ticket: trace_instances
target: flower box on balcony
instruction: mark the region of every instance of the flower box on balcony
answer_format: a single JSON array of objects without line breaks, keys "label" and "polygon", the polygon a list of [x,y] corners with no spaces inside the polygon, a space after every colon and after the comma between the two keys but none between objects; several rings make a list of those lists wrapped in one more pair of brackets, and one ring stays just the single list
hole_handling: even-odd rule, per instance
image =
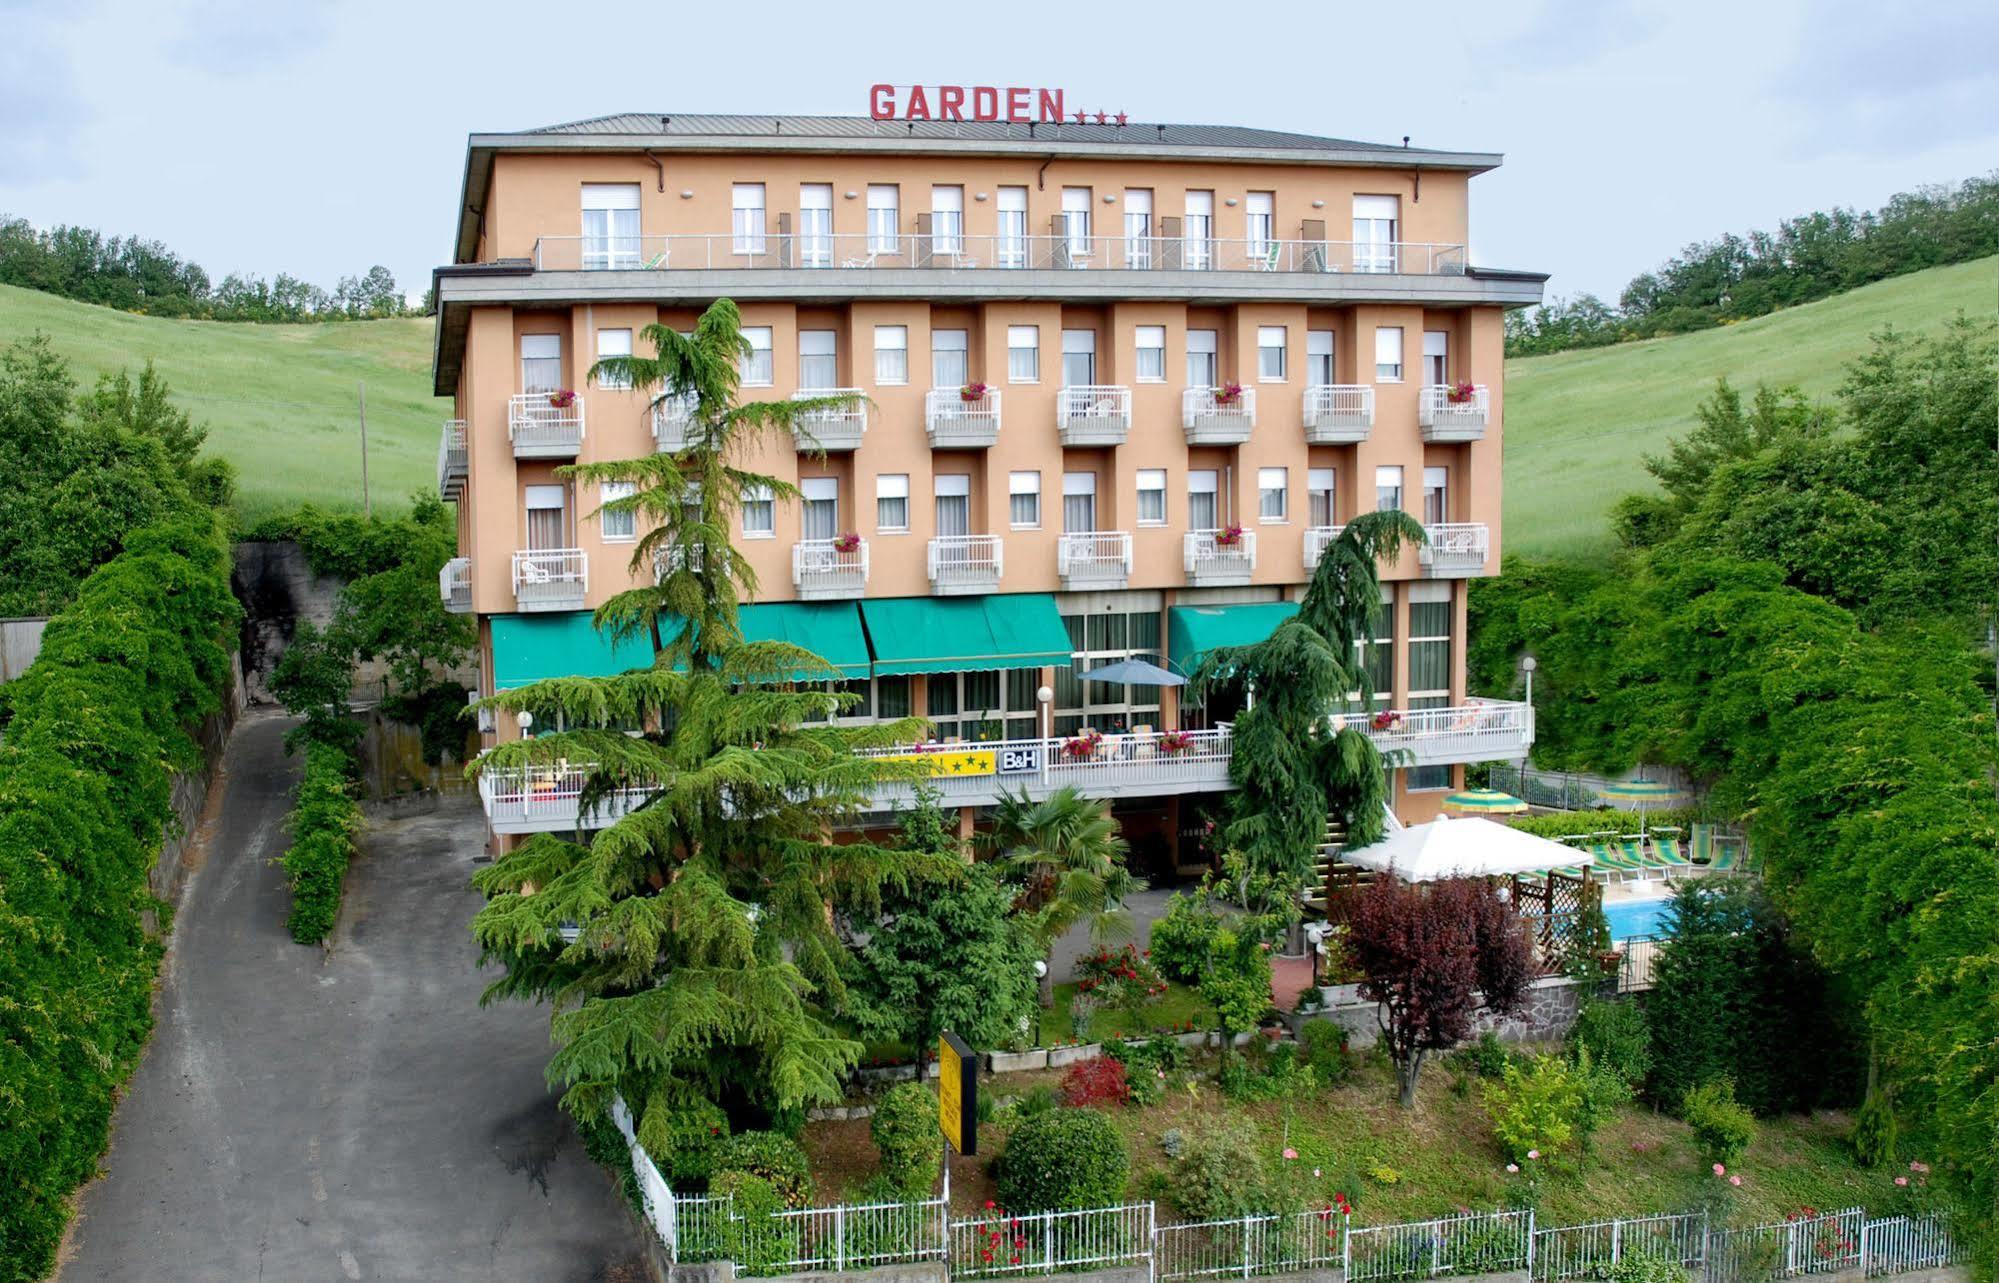
[{"label": "flower box on balcony", "polygon": [[1244,535],[1243,527],[1238,524],[1233,524],[1216,532],[1214,539],[1215,546],[1219,549],[1224,548],[1232,549],[1238,547],[1243,543]]},{"label": "flower box on balcony", "polygon": [[1473,404],[1477,396],[1477,388],[1471,381],[1459,381],[1450,385],[1446,394],[1446,402],[1453,405]]},{"label": "flower box on balcony", "polygon": [[1188,751],[1193,747],[1194,741],[1192,735],[1186,731],[1170,730],[1162,732],[1156,737],[1155,744],[1158,752],[1167,755],[1174,755]]},{"label": "flower box on balcony", "polygon": [[576,394],[573,390],[565,389],[559,389],[548,393],[549,404],[552,408],[561,409],[568,409],[576,403]]},{"label": "flower box on balcony", "polygon": [[855,552],[859,549],[861,542],[860,535],[850,532],[841,534],[831,540],[832,549],[837,553],[846,554]]},{"label": "flower box on balcony", "polygon": [[989,390],[989,386],[981,382],[972,382],[960,388],[961,400],[966,403],[974,403],[984,398]]},{"label": "flower box on balcony", "polygon": [[1241,402],[1243,394],[1243,388],[1241,384],[1236,382],[1230,382],[1215,389],[1214,398],[1216,406],[1235,406]]},{"label": "flower box on balcony", "polygon": [[1104,738],[1102,734],[1094,729],[1087,729],[1080,734],[1065,741],[1060,750],[1063,757],[1078,760],[1085,760],[1093,758],[1101,748]]},{"label": "flower box on balcony", "polygon": [[1375,731],[1390,731],[1398,729],[1401,725],[1403,720],[1401,712],[1396,710],[1384,710],[1371,715],[1370,724]]}]

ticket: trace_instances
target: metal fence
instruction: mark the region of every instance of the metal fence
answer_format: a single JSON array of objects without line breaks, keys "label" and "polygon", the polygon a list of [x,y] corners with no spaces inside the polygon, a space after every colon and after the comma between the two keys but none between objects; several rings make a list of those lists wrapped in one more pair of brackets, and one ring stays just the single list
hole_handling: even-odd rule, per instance
[{"label": "metal fence", "polygon": [[1145,1202],[1109,1208],[1020,1214],[997,1213],[983,1218],[950,1221],[949,1263],[954,1276],[995,1277],[1045,1275],[1088,1268],[1152,1265],[1156,1232],[1153,1203]]},{"label": "metal fence", "polygon": [[1155,1234],[1153,1278],[1163,1282],[1168,1280],[1241,1277],[1335,1267],[1344,1261],[1348,1218],[1331,1207],[1287,1215],[1248,1216],[1234,1219],[1158,1226]]},{"label": "metal fence", "polygon": [[1470,1213],[1431,1221],[1351,1228],[1348,1232],[1345,1271],[1346,1283],[1365,1283],[1370,1280],[1424,1279],[1443,1275],[1482,1274],[1531,1268],[1534,1233],[1532,1212]]},{"label": "metal fence", "polygon": [[1852,1269],[1861,1266],[1860,1242],[1866,1217],[1863,1209],[1856,1207],[1834,1212],[1793,1218],[1782,1223],[1713,1231],[1707,1237],[1704,1267],[1705,1283],[1756,1283]]},{"label": "metal fence", "polygon": [[1860,1233],[1860,1254],[1867,1276],[1882,1276],[1901,1272],[1935,1269],[1959,1263],[1963,1259],[1946,1217],[1931,1214],[1917,1217],[1899,1216],[1863,1221]]},{"label": "metal fence", "polygon": [[1645,1256],[1666,1259],[1691,1269],[1704,1262],[1709,1220],[1703,1212],[1612,1220],[1537,1230],[1533,1239],[1533,1277],[1539,1281],[1599,1277],[1601,1271],[1631,1256]]}]

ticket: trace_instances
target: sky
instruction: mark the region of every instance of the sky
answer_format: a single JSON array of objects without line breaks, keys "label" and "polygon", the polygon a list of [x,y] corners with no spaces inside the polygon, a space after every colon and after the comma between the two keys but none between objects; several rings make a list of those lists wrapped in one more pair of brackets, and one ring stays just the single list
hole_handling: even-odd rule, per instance
[{"label": "sky", "polygon": [[1989,0],[1933,0],[1921,6],[1798,0],[1656,3],[1622,0],[1286,6],[1156,3],[1031,5],[790,3],[570,7],[562,4],[263,0],[0,0],[0,213],[159,239],[212,274],[289,272],[325,286],[381,262],[413,293],[448,256],[467,137],[626,111],[865,114],[871,83],[1061,86],[1072,99],[1149,122],[1240,124],[1427,147],[1505,152],[1506,165],[1472,183],[1472,262],[1551,272],[1550,294],[1615,296],[1627,280],[1691,242],[1835,204],[1866,208],[1921,184],[1950,183],[1999,168],[1999,5]]}]

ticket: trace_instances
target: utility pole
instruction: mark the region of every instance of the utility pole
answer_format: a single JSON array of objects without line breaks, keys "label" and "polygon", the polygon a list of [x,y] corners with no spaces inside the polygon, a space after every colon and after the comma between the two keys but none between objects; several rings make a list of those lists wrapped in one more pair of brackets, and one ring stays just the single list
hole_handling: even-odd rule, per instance
[{"label": "utility pole", "polygon": [[369,489],[365,396],[365,380],[357,382],[361,452],[361,477],[364,507],[364,518],[372,520],[372,511]]}]

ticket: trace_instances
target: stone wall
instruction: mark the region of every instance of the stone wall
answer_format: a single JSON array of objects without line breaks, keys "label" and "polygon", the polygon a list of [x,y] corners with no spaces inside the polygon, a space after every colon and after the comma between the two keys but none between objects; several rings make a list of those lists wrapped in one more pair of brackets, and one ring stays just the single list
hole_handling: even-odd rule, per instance
[{"label": "stone wall", "polygon": [[[1532,984],[1524,1009],[1516,1015],[1502,1018],[1482,1013],[1476,1024],[1477,1031],[1494,1030],[1502,1040],[1514,1042],[1548,1042],[1564,1038],[1576,1019],[1579,995],[1576,983],[1564,977],[1546,977]],[[1379,1039],[1378,1005],[1359,998],[1353,985],[1321,986],[1324,1007],[1286,1017],[1293,1029],[1310,1019],[1331,1019],[1348,1030],[1352,1048],[1372,1047]]]},{"label": "stone wall", "polygon": [[239,656],[232,656],[230,677],[221,710],[205,719],[195,734],[202,753],[202,765],[194,771],[175,774],[170,788],[173,817],[163,838],[162,848],[149,873],[149,889],[157,899],[176,904],[187,869],[187,855],[198,840],[198,829],[211,792],[220,775],[224,745],[244,707],[244,684]]}]

